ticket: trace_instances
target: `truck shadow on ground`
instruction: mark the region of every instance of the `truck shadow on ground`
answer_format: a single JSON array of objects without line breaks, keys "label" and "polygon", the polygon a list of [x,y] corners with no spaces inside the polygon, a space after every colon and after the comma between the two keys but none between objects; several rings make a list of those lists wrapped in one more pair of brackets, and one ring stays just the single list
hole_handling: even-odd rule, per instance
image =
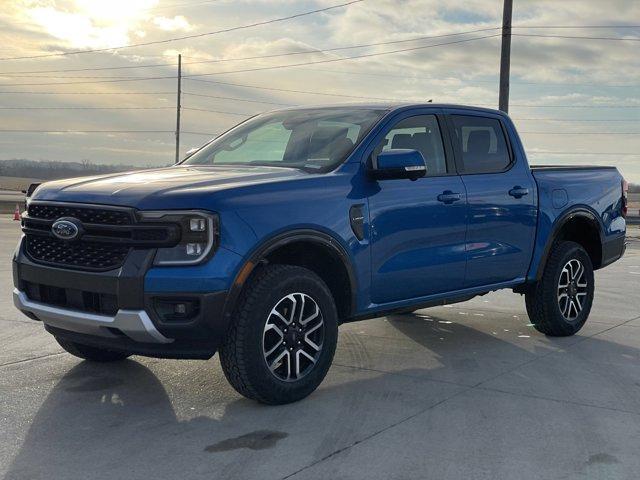
[{"label": "truck shadow on ground", "polygon": [[[465,364],[462,349],[473,347],[485,351],[499,350],[505,358],[516,355],[520,362],[535,358],[540,352],[525,351],[520,347],[460,324],[443,324],[425,321],[413,315],[400,315],[387,318],[390,325],[419,345],[425,354],[437,356],[439,365],[433,368],[394,368],[393,373],[379,371],[371,361],[373,352],[366,344],[374,338],[353,333],[341,334],[337,363],[344,371],[336,382],[337,372],[331,372],[323,387],[307,399],[292,405],[268,407],[243,399],[231,392],[210,400],[211,389],[220,388],[221,380],[199,375],[195,382],[188,379],[201,364],[210,369],[211,364],[188,362],[180,376],[171,376],[181,387],[171,386],[171,396],[150,368],[133,360],[104,365],[81,362],[69,369],[55,385],[33,418],[20,449],[8,470],[7,479],[145,478],[245,478],[262,471],[262,478],[289,473],[365,437],[380,426],[367,426],[373,411],[391,424],[403,414],[402,409],[421,408],[420,388],[427,392],[435,386],[426,381],[411,396],[399,390],[391,380],[399,376],[429,378],[443,369],[482,369],[482,365]],[[592,337],[593,348],[607,358],[622,357],[638,364],[639,350]],[[459,347],[441,341],[443,328],[460,341]],[[394,352],[375,350],[380,364],[394,356]],[[196,416],[190,416],[183,405],[190,402],[198,407]],[[358,375],[359,369],[369,369],[369,376]],[[211,368],[211,377],[221,375],[220,370]],[[270,465],[274,457],[279,459],[279,466]],[[288,452],[297,451],[293,458]]]}]

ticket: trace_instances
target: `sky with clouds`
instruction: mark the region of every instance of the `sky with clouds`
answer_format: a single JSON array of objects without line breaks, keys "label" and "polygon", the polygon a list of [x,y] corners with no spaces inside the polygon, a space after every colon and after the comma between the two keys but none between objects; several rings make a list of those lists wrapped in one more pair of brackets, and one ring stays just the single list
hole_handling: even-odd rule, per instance
[{"label": "sky with clouds", "polygon": [[[285,105],[337,103],[380,99],[445,102],[497,107],[500,42],[497,29],[502,20],[502,0],[367,0],[325,12],[261,26],[166,43],[82,54],[46,55],[158,41],[246,25],[339,4],[348,0],[2,0],[0,11],[0,128],[0,159],[19,158],[130,164],[143,166],[171,164],[174,154],[177,53],[183,55],[183,92],[182,131],[182,153],[250,115]],[[614,164],[631,180],[640,184],[640,1],[634,0],[514,0],[511,81],[511,114],[522,135],[531,163]],[[146,133],[64,133],[51,131],[134,130]],[[626,41],[562,37],[615,37]],[[31,59],[6,60],[6,58],[39,56]],[[454,37],[442,35],[476,31]],[[14,130],[39,130],[48,132],[18,132]]]}]

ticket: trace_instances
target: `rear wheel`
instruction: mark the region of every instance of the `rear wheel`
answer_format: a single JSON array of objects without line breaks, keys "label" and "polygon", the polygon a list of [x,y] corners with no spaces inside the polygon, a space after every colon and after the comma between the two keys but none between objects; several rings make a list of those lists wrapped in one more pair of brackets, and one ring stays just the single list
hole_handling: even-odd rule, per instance
[{"label": "rear wheel", "polygon": [[110,362],[123,360],[130,356],[130,354],[126,353],[103,349],[89,346],[66,340],[61,338],[55,337],[56,340],[63,349],[69,353],[79,358],[86,360],[98,362]]},{"label": "rear wheel", "polygon": [[540,281],[525,294],[525,298],[528,315],[537,330],[547,335],[554,336],[568,336],[577,333],[582,327],[588,318],[592,305],[595,288],[593,268],[590,258],[584,249],[578,243],[567,241],[556,243],[551,252]]},{"label": "rear wheel", "polygon": [[300,400],[314,391],[323,380],[331,364],[337,341],[337,313],[334,301],[325,283],[313,272],[302,267],[283,265],[266,265],[246,287],[238,303],[233,323],[223,345],[220,349],[220,361],[226,377],[231,384],[241,395],[268,404],[283,404]]}]

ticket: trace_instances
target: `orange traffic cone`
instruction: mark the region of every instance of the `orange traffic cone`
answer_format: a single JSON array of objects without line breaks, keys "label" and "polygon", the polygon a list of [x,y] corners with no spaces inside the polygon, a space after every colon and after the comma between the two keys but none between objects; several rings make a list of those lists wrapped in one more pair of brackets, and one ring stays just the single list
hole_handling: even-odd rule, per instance
[{"label": "orange traffic cone", "polygon": [[16,221],[21,221],[20,212],[19,204],[16,204],[16,207],[14,213],[13,220]]}]

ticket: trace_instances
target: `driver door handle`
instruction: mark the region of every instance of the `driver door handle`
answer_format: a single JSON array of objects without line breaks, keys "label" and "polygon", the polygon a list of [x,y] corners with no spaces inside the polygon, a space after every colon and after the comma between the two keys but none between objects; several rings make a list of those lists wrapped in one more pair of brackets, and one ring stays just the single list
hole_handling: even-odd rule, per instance
[{"label": "driver door handle", "polygon": [[441,194],[437,196],[437,200],[445,204],[451,204],[457,201],[461,200],[462,196],[460,193],[455,193],[449,190],[446,190]]},{"label": "driver door handle", "polygon": [[527,188],[524,188],[519,186],[515,186],[508,192],[510,196],[517,198],[520,198],[526,195],[528,195],[529,191]]}]

